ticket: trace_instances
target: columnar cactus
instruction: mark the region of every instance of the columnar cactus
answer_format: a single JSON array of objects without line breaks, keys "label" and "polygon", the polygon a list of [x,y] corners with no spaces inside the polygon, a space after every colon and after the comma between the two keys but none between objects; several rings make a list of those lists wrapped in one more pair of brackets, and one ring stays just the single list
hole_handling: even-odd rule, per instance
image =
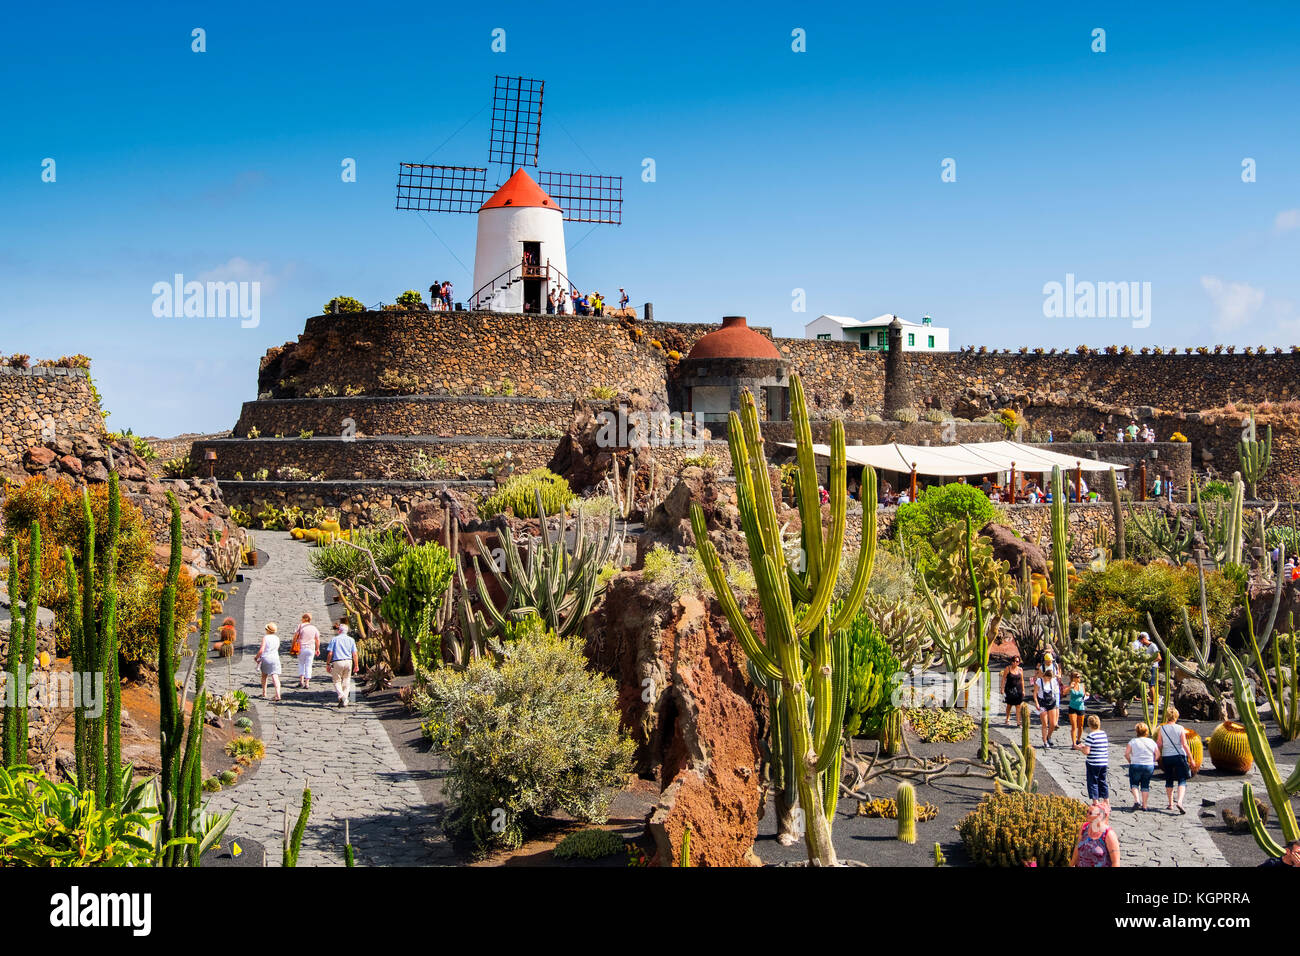
[{"label": "columnar cactus", "polygon": [[1177,515],[1169,515],[1157,508],[1135,509],[1130,505],[1128,513],[1131,524],[1141,537],[1145,538],[1160,554],[1176,565],[1181,565],[1192,555],[1193,531],[1185,526]]},{"label": "columnar cactus", "polygon": [[[25,593],[21,590],[19,568],[19,551],[16,538],[11,538],[9,578],[10,615],[8,672],[12,677],[12,687],[18,700],[5,702],[3,755],[5,767],[26,765],[29,745],[26,701],[27,677],[35,666],[36,628],[39,611],[41,560],[41,538],[39,522],[33,521],[29,529],[29,578]],[[20,596],[25,605],[21,614],[19,610]]]},{"label": "columnar cactus", "polygon": [[897,837],[900,842],[911,844],[916,843],[916,796],[914,786],[910,783],[905,781],[899,783],[896,794],[897,820]]},{"label": "columnar cactus", "polygon": [[1271,462],[1271,425],[1267,426],[1265,439],[1262,443],[1256,437],[1254,416],[1252,412],[1247,437],[1243,437],[1238,444],[1238,452],[1241,468],[1241,474],[1248,485],[1251,498],[1257,499],[1257,483],[1264,475]]},{"label": "columnar cactus", "polygon": [[842,729],[848,689],[849,638],[846,627],[862,605],[874,562],[876,543],[876,476],[869,466],[864,472],[862,550],[849,593],[832,617],[831,601],[842,555],[847,511],[845,434],[841,420],[831,422],[828,480],[831,518],[828,530],[823,528],[818,478],[805,395],[798,374],[790,377],[791,411],[799,469],[797,488],[803,553],[798,568],[789,568],[783,548],[755,401],[750,392],[742,392],[740,413],[730,413],[728,437],[736,482],[738,507],[755,577],[764,622],[765,642],[758,639],[729,588],[719,556],[708,536],[704,515],[698,504],[692,506],[691,521],[697,547],[707,575],[730,626],[769,695],[774,722],[782,725],[789,752],[771,754],[773,768],[786,767],[795,781],[810,864],[834,865],[838,862],[831,840],[831,822],[839,788]]},{"label": "columnar cactus", "polygon": [[[1300,830],[1291,803],[1291,795],[1300,790],[1300,766],[1286,780],[1282,780],[1255,704],[1250,682],[1246,678],[1242,664],[1226,645],[1221,641],[1221,653],[1231,674],[1240,723],[1245,727],[1251,750],[1279,822],[1283,836],[1288,844],[1300,840]],[[1259,816],[1250,783],[1243,785],[1243,804],[1252,832],[1260,848],[1271,857],[1281,857],[1285,851],[1269,834]]]},{"label": "columnar cactus", "polygon": [[1051,549],[1053,592],[1053,605],[1060,645],[1065,646],[1069,641],[1069,582],[1068,578],[1070,567],[1068,525],[1068,507],[1062,472],[1059,466],[1053,466],[1052,475],[1051,528]]},{"label": "columnar cactus", "polygon": [[1119,560],[1126,560],[1126,531],[1124,521],[1124,510],[1119,491],[1117,475],[1115,468],[1110,468],[1107,473],[1107,483],[1108,491],[1112,505],[1115,528],[1115,558]]},{"label": "columnar cactus", "polygon": [[1198,521],[1212,560],[1216,567],[1243,563],[1243,539],[1244,535],[1243,508],[1245,489],[1240,472],[1234,472],[1232,479],[1233,494],[1228,502],[1204,503],[1201,498],[1199,485],[1193,478],[1193,483]]}]

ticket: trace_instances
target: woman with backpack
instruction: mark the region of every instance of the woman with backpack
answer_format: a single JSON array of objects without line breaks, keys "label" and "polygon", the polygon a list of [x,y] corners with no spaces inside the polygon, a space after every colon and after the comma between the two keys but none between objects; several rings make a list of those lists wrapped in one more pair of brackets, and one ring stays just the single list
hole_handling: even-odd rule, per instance
[{"label": "woman with backpack", "polygon": [[1034,682],[1034,699],[1039,716],[1044,748],[1052,748],[1053,744],[1051,739],[1059,721],[1059,710],[1061,695],[1061,687],[1056,675],[1051,655],[1046,655]]}]

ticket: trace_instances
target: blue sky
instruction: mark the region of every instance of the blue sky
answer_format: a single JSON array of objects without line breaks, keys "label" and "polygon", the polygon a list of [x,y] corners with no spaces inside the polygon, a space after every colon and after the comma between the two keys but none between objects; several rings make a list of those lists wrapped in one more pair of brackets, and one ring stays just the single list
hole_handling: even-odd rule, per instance
[{"label": "blue sky", "polygon": [[[790,336],[819,314],[931,316],[952,329],[953,346],[1288,345],[1300,338],[1300,13],[1293,4],[1112,4],[1059,12],[1034,4],[844,5],[844,9],[758,2],[712,10],[699,5],[325,3],[43,4],[7,10],[0,42],[0,353],[90,354],[112,427],[159,435],[229,428],[255,389],[259,356],[289,339],[336,293],[375,303],[446,277],[470,294],[475,217],[395,211],[394,184],[399,160],[481,166],[486,158],[492,79],[497,72],[546,80],[541,167],[624,176],[623,226],[568,225],[570,276],[582,287],[654,302],[660,321],[711,321],[735,313]],[[237,319],[155,318],[152,286],[175,275],[261,281],[261,324],[243,329]],[[1043,286],[1070,273],[1080,280],[1151,282],[1151,327],[1138,330],[1126,319],[1045,319]],[[357,182],[341,182],[342,159],[356,159]],[[193,28],[206,30],[207,52],[191,52]],[[493,29],[506,30],[506,53],[491,52]],[[943,159],[956,160],[956,182],[941,182]],[[44,158],[56,160],[56,182],[41,182]],[[1106,52],[1092,53],[1094,28],[1105,29]],[[1241,181],[1244,158],[1256,161],[1256,182]],[[792,51],[792,30],[806,31],[806,52]],[[793,289],[805,290],[806,313],[792,310]],[[655,160],[655,182],[642,182],[643,159]]]}]

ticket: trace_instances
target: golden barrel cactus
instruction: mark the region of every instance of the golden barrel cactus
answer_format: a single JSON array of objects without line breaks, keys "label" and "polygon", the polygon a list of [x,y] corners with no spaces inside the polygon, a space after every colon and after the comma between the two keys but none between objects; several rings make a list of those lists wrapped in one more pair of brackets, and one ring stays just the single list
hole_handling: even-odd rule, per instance
[{"label": "golden barrel cactus", "polygon": [[1242,723],[1235,721],[1225,721],[1214,730],[1209,743],[1210,758],[1215,768],[1230,773],[1247,773],[1251,768],[1254,761],[1245,727]]}]

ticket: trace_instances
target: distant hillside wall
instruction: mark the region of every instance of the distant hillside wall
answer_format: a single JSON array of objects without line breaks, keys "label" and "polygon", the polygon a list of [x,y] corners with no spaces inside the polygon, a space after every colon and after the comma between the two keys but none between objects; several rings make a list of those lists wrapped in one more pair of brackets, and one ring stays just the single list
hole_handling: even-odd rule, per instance
[{"label": "distant hillside wall", "polygon": [[30,446],[44,444],[47,439],[81,433],[103,433],[103,419],[86,369],[77,368],[37,367],[26,369],[0,367],[0,466],[15,465]]}]

